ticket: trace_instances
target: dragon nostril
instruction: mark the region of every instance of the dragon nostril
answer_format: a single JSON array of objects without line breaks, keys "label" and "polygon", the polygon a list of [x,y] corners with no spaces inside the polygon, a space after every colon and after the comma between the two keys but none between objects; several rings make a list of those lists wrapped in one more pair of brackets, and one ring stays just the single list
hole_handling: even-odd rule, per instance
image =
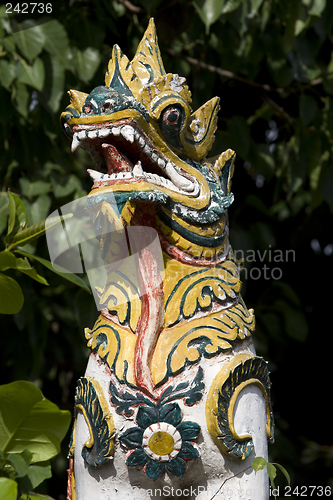
[{"label": "dragon nostril", "polygon": [[92,106],[93,105],[88,104],[85,108],[85,114],[94,114],[94,110]]},{"label": "dragon nostril", "polygon": [[110,111],[110,103],[108,102],[106,103],[102,106],[101,111],[104,113]]}]

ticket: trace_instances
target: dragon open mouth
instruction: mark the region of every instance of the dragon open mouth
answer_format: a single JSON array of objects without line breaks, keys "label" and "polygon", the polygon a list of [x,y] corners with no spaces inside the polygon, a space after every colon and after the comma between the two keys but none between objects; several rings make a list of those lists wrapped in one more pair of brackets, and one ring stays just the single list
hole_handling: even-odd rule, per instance
[{"label": "dragon open mouth", "polygon": [[194,178],[182,170],[155,147],[152,142],[133,119],[123,119],[123,120],[85,125],[73,125],[72,153],[80,146],[90,154],[99,171],[90,169],[87,171],[94,181],[94,188],[103,185],[111,185],[121,183],[129,183],[145,181],[170,190],[193,196],[197,196],[199,192],[199,185]]}]

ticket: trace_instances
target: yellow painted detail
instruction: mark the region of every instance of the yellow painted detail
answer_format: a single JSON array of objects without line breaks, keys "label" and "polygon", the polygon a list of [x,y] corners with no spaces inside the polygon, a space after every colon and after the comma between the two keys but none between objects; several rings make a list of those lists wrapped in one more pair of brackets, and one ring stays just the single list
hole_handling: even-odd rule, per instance
[{"label": "yellow painted detail", "polygon": [[220,154],[216,160],[213,166],[213,168],[217,175],[220,176],[222,172],[223,168],[228,160],[233,156],[233,158],[228,178],[227,185],[228,190],[226,194],[229,195],[231,191],[231,181],[234,171],[234,165],[236,156],[234,151],[230,149],[228,149],[228,150]]},{"label": "yellow painted detail", "polygon": [[[166,377],[179,372],[187,362],[194,363],[200,360],[201,356],[200,347],[205,349],[207,355],[215,355],[224,350],[232,349],[233,343],[237,338],[242,340],[251,335],[255,327],[254,313],[252,309],[248,310],[243,302],[239,302],[238,304],[230,308],[188,321],[184,321],[173,327],[165,328],[159,336],[153,356],[151,366],[152,375],[154,383],[157,384],[166,379]],[[203,343],[203,338],[208,341]]]},{"label": "yellow painted detail", "polygon": [[209,225],[197,225],[191,224],[187,222],[173,213],[169,210],[163,207],[162,206],[162,211],[164,212],[171,218],[184,228],[189,230],[193,233],[202,236],[211,237],[220,236],[223,232],[227,223],[227,213],[223,214],[220,219],[216,222]]},{"label": "yellow painted detail", "polygon": [[217,258],[222,254],[226,252],[229,245],[228,237],[229,231],[228,231],[224,240],[223,244],[215,248],[206,247],[198,245],[186,239],[174,230],[168,226],[156,216],[156,225],[164,235],[170,243],[185,252],[196,258],[201,258],[214,261]]},{"label": "yellow painted detail", "polygon": [[74,90],[69,90],[68,93],[70,97],[70,102],[71,102],[70,106],[77,110],[79,114],[80,113],[82,112],[82,109],[85,101],[88,96],[86,93]]},{"label": "yellow painted detail", "polygon": [[148,446],[152,452],[161,455],[166,455],[171,453],[174,449],[174,438],[168,433],[164,431],[156,431],[150,438],[148,442]]},{"label": "yellow painted detail", "polygon": [[[105,318],[100,315],[92,330],[85,328],[85,336],[88,342],[88,346],[93,350],[97,349],[98,355],[104,360],[110,368],[114,366],[114,371],[119,380],[124,380],[124,374],[128,365],[126,377],[127,382],[131,384],[135,384],[134,379],[133,369],[134,351],[137,337],[130,329]],[[105,335],[106,341],[101,341]],[[103,336],[98,338],[101,334]]]},{"label": "yellow painted detail", "polygon": [[96,288],[101,304],[105,304],[109,311],[117,315],[120,322],[124,323],[127,318],[131,331],[135,332],[138,321],[141,311],[141,302],[139,290],[139,281],[137,265],[137,261],[132,256],[117,262],[116,270],[109,273],[107,277],[104,289]]},{"label": "yellow painted detail", "polygon": [[224,262],[219,265],[205,268],[193,266],[189,266],[167,256],[165,256],[165,270],[164,287],[165,305],[164,326],[170,326],[175,323],[181,317],[189,318],[196,310],[199,304],[202,309],[206,308],[212,304],[213,299],[209,292],[203,293],[203,289],[209,290],[220,300],[235,299],[241,288],[241,284],[238,267],[233,258],[232,253],[229,253],[229,258]]},{"label": "yellow painted detail", "polygon": [[205,157],[211,148],[214,141],[214,136],[217,126],[217,114],[220,108],[219,105],[219,97],[215,97],[207,102],[192,114],[188,122],[186,130],[183,136],[181,137],[183,145],[187,155],[191,158],[195,158],[201,160]]},{"label": "yellow painted detail", "polygon": [[[220,371],[214,379],[209,390],[207,398],[205,411],[206,415],[207,427],[211,437],[218,448],[224,453],[230,452],[223,443],[223,439],[221,439],[221,432],[218,425],[217,410],[219,390],[230,376],[234,369],[241,363],[253,357],[251,354],[238,354],[222,367]],[[266,431],[268,439],[272,439],[271,432],[271,418],[269,397],[263,384],[254,377],[238,385],[231,397],[228,409],[228,415],[229,427],[233,438],[237,441],[241,441],[247,438],[252,438],[247,434],[238,435],[234,426],[234,412],[236,402],[242,390],[249,385],[255,385],[261,389],[266,399],[266,408],[267,418]],[[240,457],[244,460],[245,456]]]},{"label": "yellow painted detail", "polygon": [[89,438],[84,444],[84,446],[88,448],[92,448],[94,443],[94,439],[92,429],[89,418],[83,405],[82,404],[78,404],[77,406],[76,404],[76,411],[79,410],[81,410],[87,425],[89,433]]},{"label": "yellow painted detail", "polygon": [[[154,79],[161,75],[165,74],[162,58],[160,53],[154,20],[151,18],[147,29],[144,34],[142,39],[139,44],[136,53],[132,62],[133,69],[138,79],[143,85],[147,84],[151,77]],[[150,73],[148,67],[152,72],[152,76]]]},{"label": "yellow painted detail", "polygon": [[74,117],[69,119],[68,122],[71,127],[75,125],[103,123],[110,122],[110,124],[115,121],[118,121],[124,119],[132,119],[143,123],[145,122],[142,116],[138,111],[134,110],[130,110],[126,109],[127,110],[118,111],[113,113],[102,115],[83,116],[76,118]]},{"label": "yellow painted detail", "polygon": [[137,206],[135,202],[130,200],[127,200],[122,210],[121,215],[122,220],[124,225],[126,226],[130,225],[131,220],[135,213],[136,207]]}]

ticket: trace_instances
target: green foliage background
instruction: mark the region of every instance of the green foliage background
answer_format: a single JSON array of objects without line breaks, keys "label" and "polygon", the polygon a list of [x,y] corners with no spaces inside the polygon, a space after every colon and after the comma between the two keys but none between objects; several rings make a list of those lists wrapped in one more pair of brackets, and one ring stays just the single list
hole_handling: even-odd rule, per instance
[{"label": "green foliage background", "polygon": [[[333,441],[329,411],[330,400],[332,328],[329,319],[333,250],[333,180],[332,157],[333,131],[333,2],[324,0],[142,0],[59,1],[57,15],[48,23],[36,23],[33,16],[26,15],[19,31],[13,32],[15,17],[9,20],[3,4],[0,8],[0,231],[2,240],[0,251],[4,249],[8,214],[8,188],[23,201],[31,225],[45,219],[53,210],[90,192],[91,181],[85,170],[93,165],[91,160],[81,148],[72,155],[69,142],[60,130],[59,115],[69,101],[65,91],[71,88],[89,93],[96,86],[102,84],[113,44],[117,43],[128,57],[132,57],[151,16],[155,17],[161,50],[166,70],[186,77],[193,96],[194,110],[216,94],[222,98],[213,156],[230,147],[238,153],[233,188],[235,200],[230,212],[232,246],[248,257],[250,249],[256,252],[256,262],[246,262],[243,280],[243,295],[248,307],[254,307],[257,320],[255,339],[258,354],[270,361],[273,401],[276,423],[276,443],[270,447],[270,460],[281,464],[290,472],[292,485],[332,485]],[[83,375],[88,355],[82,328],[92,326],[98,315],[91,294],[32,261],[32,266],[49,282],[48,286],[10,268],[4,274],[18,281],[23,291],[24,305],[18,314],[0,316],[1,342],[1,383],[22,379],[33,381],[52,402],[72,411],[76,380]],[[53,461],[53,477],[42,490],[60,500],[66,495],[66,442],[63,453]],[[44,237],[27,244],[23,250],[40,258],[49,259]],[[281,250],[283,262],[275,262],[276,250]],[[281,267],[282,275],[274,270]]]}]

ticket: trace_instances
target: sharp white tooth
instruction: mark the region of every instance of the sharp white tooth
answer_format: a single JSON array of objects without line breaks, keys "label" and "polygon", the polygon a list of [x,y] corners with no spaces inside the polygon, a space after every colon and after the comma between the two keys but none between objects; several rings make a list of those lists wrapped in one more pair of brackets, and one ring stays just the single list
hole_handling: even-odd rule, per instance
[{"label": "sharp white tooth", "polygon": [[138,140],[139,146],[142,148],[144,148],[145,144],[146,144],[144,139],[142,139],[144,138],[140,136]]},{"label": "sharp white tooth", "polygon": [[144,176],[144,173],[142,168],[141,161],[138,161],[134,167],[133,170],[133,174],[135,177],[139,177]]},{"label": "sharp white tooth", "polygon": [[120,131],[121,131],[119,127],[112,127],[111,131],[113,135],[117,136],[120,135]]},{"label": "sharp white tooth", "polygon": [[149,146],[147,145],[149,144],[146,144],[143,149],[143,150],[146,154],[150,156],[151,154],[151,150]]},{"label": "sharp white tooth", "polygon": [[86,136],[86,132],[85,130],[81,130],[77,135],[80,140],[84,139]]},{"label": "sharp white tooth", "polygon": [[178,173],[173,166],[171,162],[168,162],[166,166],[165,170],[167,174],[175,185],[179,188],[185,191],[189,192],[194,190],[194,186],[192,182],[187,179],[179,174]]},{"label": "sharp white tooth", "polygon": [[159,185],[161,185],[161,181],[160,177],[156,174],[153,174],[153,178],[155,183]]},{"label": "sharp white tooth", "polygon": [[165,161],[161,158],[159,158],[157,162],[160,168],[164,169],[165,167]]},{"label": "sharp white tooth", "polygon": [[152,153],[151,157],[154,162],[157,162],[158,158],[158,155],[156,153]]},{"label": "sharp white tooth", "polygon": [[98,136],[103,138],[108,136],[110,132],[109,129],[105,128],[101,128],[103,129],[99,129],[98,134]]},{"label": "sharp white tooth", "polygon": [[74,134],[71,146],[71,151],[73,152],[79,147],[80,143],[80,142],[78,138],[78,134]]},{"label": "sharp white tooth", "polygon": [[97,137],[97,130],[90,130],[92,131],[88,131],[88,138],[91,138],[92,139]]},{"label": "sharp white tooth", "polygon": [[87,171],[90,176],[95,182],[98,181],[102,180],[105,175],[100,172],[90,169],[87,170]]},{"label": "sharp white tooth", "polygon": [[134,129],[130,125],[126,125],[121,128],[121,135],[127,140],[132,143],[134,142]]}]

